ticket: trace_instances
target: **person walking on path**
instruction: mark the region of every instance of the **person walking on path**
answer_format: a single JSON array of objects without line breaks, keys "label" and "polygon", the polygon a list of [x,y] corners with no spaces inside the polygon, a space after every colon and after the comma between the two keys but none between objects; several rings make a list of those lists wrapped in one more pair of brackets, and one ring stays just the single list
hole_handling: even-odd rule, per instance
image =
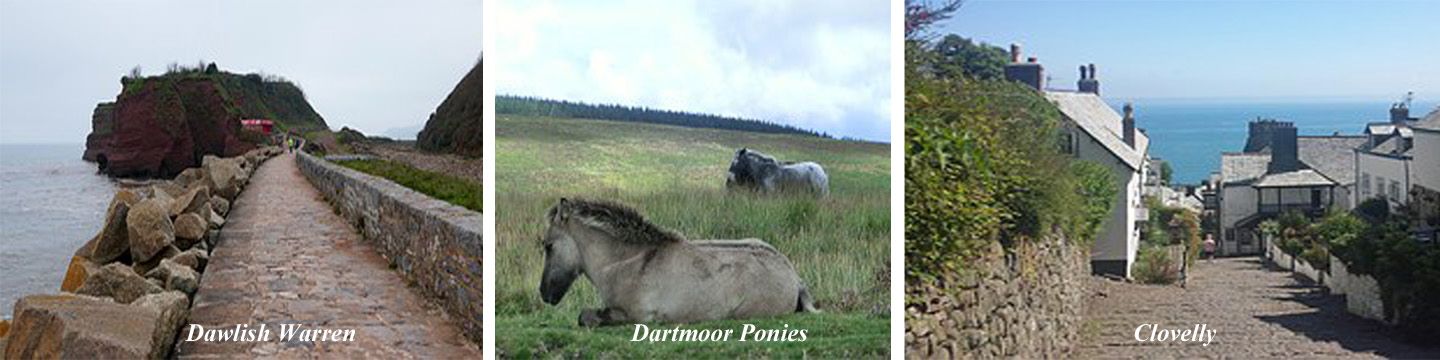
[{"label": "person walking on path", "polygon": [[1213,234],[1206,234],[1206,238],[1203,243],[1204,249],[1204,254],[1206,258],[1207,262],[1212,261],[1214,257],[1216,249],[1216,243],[1213,238]]}]

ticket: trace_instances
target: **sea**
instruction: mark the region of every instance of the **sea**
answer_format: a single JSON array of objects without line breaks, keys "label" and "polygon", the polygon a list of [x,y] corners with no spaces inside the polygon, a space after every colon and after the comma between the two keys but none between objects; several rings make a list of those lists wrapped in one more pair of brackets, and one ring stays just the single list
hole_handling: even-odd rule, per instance
[{"label": "sea", "polygon": [[[1174,171],[1171,183],[1198,184],[1219,168],[1221,152],[1242,152],[1248,131],[1248,123],[1260,117],[1293,122],[1301,135],[1363,134],[1366,123],[1388,121],[1391,102],[1379,101],[1332,100],[1241,101],[1159,99],[1133,101],[1137,126],[1145,131],[1151,140],[1150,155],[1168,161]],[[1411,105],[1411,117],[1421,118],[1437,107],[1435,102],[1417,102]],[[1109,104],[1119,112],[1124,102],[1116,102]]]},{"label": "sea", "polygon": [[0,317],[10,318],[13,304],[19,297],[30,294],[57,292],[71,257],[75,251],[99,231],[108,203],[119,186],[107,177],[98,173],[95,164],[81,160],[84,144],[0,144]]}]

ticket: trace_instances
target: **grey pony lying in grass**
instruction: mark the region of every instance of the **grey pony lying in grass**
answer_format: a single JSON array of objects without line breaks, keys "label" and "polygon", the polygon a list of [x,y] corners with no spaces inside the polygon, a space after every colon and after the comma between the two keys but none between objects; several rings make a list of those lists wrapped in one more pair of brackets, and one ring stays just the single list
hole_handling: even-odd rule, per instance
[{"label": "grey pony lying in grass", "polygon": [[771,156],[746,148],[741,148],[736,152],[728,171],[726,185],[728,189],[747,189],[759,191],[763,193],[790,192],[803,192],[812,194],[818,197],[825,197],[829,194],[828,177],[820,164],[812,162],[781,162]]},{"label": "grey pony lying in grass", "polygon": [[603,302],[602,308],[581,310],[579,324],[588,327],[651,322],[680,323],[720,319],[735,319],[773,316],[796,312],[816,312],[810,293],[789,260],[770,245],[758,239],[692,241],[649,222],[631,208],[610,202],[561,199],[547,214],[549,225],[543,241],[545,261],[540,288],[542,300],[551,305],[559,304],[575,279],[582,275],[591,281]]}]

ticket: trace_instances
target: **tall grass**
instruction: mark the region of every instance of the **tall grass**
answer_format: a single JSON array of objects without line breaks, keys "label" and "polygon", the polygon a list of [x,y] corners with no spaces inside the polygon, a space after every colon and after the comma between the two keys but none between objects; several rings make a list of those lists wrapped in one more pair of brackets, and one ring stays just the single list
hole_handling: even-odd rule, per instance
[{"label": "tall grass", "polygon": [[406,164],[385,160],[350,160],[336,161],[340,165],[373,175],[388,179],[408,188],[441,200],[478,212],[482,212],[483,202],[483,193],[481,185],[469,180],[419,169]]},{"label": "tall grass", "polygon": [[[653,222],[677,231],[692,239],[732,239],[757,238],[772,244],[793,262],[823,311],[850,319],[871,319],[878,328],[887,323],[869,315],[871,309],[888,309],[888,288],[874,280],[889,258],[889,208],[888,145],[793,136],[601,121],[509,116],[497,118],[496,162],[497,304],[498,325],[512,324],[521,328],[497,328],[501,351],[509,353],[528,349],[506,349],[506,346],[528,347],[526,338],[543,335],[532,331],[558,331],[554,327],[584,331],[574,325],[579,309],[599,307],[600,301],[588,281],[579,280],[559,306],[545,305],[539,298],[538,288],[544,257],[539,241],[545,229],[544,213],[562,196],[612,200],[633,206]],[[786,160],[817,161],[824,166],[831,180],[831,196],[820,200],[805,197],[773,198],[750,194],[730,194],[724,189],[725,171],[736,148],[754,148]],[[888,352],[885,331],[879,329],[862,342],[877,353]]]}]

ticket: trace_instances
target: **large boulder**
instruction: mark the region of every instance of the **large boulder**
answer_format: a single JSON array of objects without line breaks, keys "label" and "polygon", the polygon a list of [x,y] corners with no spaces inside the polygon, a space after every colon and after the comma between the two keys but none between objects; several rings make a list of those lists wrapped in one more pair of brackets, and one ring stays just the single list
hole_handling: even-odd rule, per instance
[{"label": "large boulder", "polygon": [[208,263],[209,257],[208,253],[203,247],[205,243],[202,242],[197,244],[197,247],[180,253],[169,260],[190,268],[198,272],[203,272]]},{"label": "large boulder", "polygon": [[60,287],[60,291],[73,292],[79,288],[91,274],[95,273],[99,270],[100,266],[85,256],[76,253],[72,258],[67,268],[65,276]]},{"label": "large boulder", "polygon": [[192,167],[184,170],[171,181],[185,188],[192,188],[197,185],[203,185],[206,178],[203,168],[197,167]]},{"label": "large boulder", "polygon": [[2,357],[6,359],[53,359],[86,358],[161,359],[168,355],[170,348],[166,341],[156,342],[162,313],[154,310],[166,299],[148,300],[146,308],[117,304],[106,299],[70,294],[53,295],[32,295],[19,299],[14,306],[12,325]]},{"label": "large boulder", "polygon": [[117,260],[129,252],[130,245],[128,241],[128,227],[126,221],[131,205],[139,201],[138,195],[130,191],[122,190],[116,193],[110,204],[105,216],[100,232],[91,240],[90,253],[83,254],[95,262],[102,264]]},{"label": "large boulder", "polygon": [[244,171],[240,166],[238,160],[223,158],[212,156],[205,156],[203,160],[203,166],[208,178],[208,184],[212,192],[228,200],[232,200],[237,196],[243,185],[243,180],[242,176]]},{"label": "large boulder", "polygon": [[204,185],[197,185],[176,198],[171,207],[170,212],[173,216],[186,213],[190,213],[203,215],[206,214],[200,211],[209,209],[209,204],[210,194],[209,187]]},{"label": "large boulder", "polygon": [[[156,314],[154,330],[151,335],[151,343],[156,350],[167,350],[171,348],[178,332],[189,314],[190,301],[186,294],[176,291],[167,291],[144,296],[132,303],[131,307]],[[165,352],[156,353],[152,350],[151,358],[165,357]]]},{"label": "large boulder", "polygon": [[131,266],[135,273],[140,274],[145,274],[159,265],[161,261],[178,255],[182,252],[176,246],[172,245],[166,247],[150,259],[142,262],[136,262]]},{"label": "large boulder", "polygon": [[87,277],[79,288],[74,291],[78,294],[109,298],[121,303],[129,303],[145,295],[159,292],[165,290],[146,281],[145,277],[140,276],[129,267],[118,263],[111,263],[101,268]]},{"label": "large boulder", "polygon": [[[176,217],[174,221],[175,235],[175,245],[182,249],[189,249],[196,243],[202,241],[208,229],[208,219],[196,213],[191,213],[187,212]],[[204,211],[207,215],[211,212],[207,207]]]},{"label": "large boulder", "polygon": [[169,259],[164,259],[158,266],[146,273],[146,278],[157,279],[163,282],[166,290],[176,290],[181,291],[187,294],[193,294],[198,290],[199,274],[193,269]]},{"label": "large boulder", "polygon": [[167,204],[162,200],[152,197],[136,204],[128,213],[126,220],[128,230],[127,234],[130,245],[130,255],[133,262],[143,262],[148,260],[166,247],[174,243],[174,227],[171,220]]}]

